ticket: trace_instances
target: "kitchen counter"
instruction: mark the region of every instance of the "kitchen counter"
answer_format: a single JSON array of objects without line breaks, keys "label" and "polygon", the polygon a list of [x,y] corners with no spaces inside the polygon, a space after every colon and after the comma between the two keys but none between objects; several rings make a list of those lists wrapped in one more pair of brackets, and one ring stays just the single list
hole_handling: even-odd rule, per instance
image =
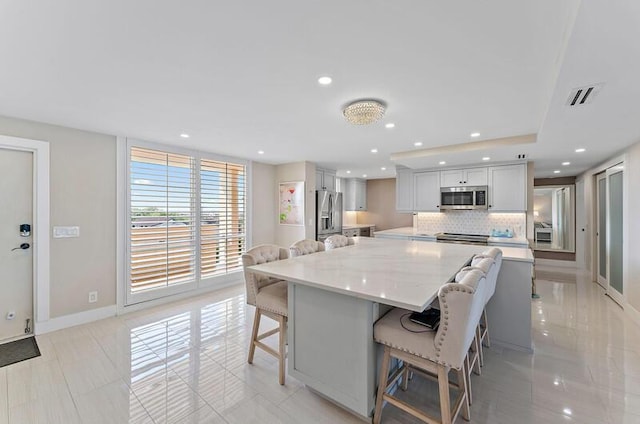
[{"label": "kitchen counter", "polygon": [[[473,255],[486,250],[486,246],[381,239],[358,237],[351,246],[249,267],[254,271],[288,281],[288,374],[332,400],[368,420],[375,403],[375,393],[379,346],[373,341],[373,323],[393,306],[420,312],[435,299],[440,287],[451,280],[460,269],[468,264]],[[531,282],[533,255],[529,249],[504,247],[502,266],[497,280],[496,292],[487,306],[488,319],[491,323],[491,343],[531,352]]]},{"label": "kitchen counter", "polygon": [[366,228],[375,227],[375,224],[351,224],[349,225],[343,225],[342,229],[353,229]]},{"label": "kitchen counter", "polygon": [[421,232],[417,232],[413,227],[401,227],[397,228],[379,231],[374,231],[374,237],[381,238],[389,238],[406,239],[410,240],[413,238],[418,238],[427,240],[431,240],[435,241],[436,237],[435,234],[425,233]]},{"label": "kitchen counter", "polygon": [[[412,227],[401,227],[398,228],[374,232],[374,236],[378,238],[384,238],[410,240],[427,241],[436,241],[436,235],[434,234],[419,232]],[[523,237],[504,238],[500,237],[489,237],[487,241],[489,245],[498,246],[507,246],[512,245],[520,247],[529,247],[529,243],[527,239]]]}]

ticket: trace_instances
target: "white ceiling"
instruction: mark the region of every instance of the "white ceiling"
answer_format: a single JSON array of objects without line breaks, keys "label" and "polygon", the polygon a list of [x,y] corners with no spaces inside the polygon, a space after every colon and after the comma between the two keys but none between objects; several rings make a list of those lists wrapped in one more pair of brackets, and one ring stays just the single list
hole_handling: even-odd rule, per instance
[{"label": "white ceiling", "polygon": [[[272,163],[308,160],[358,176],[381,177],[394,175],[390,154],[414,149],[413,142],[423,141],[423,148],[468,142],[470,132],[481,132],[480,140],[539,133],[536,144],[443,156],[448,165],[478,163],[481,156],[492,156],[491,162],[513,159],[517,153],[527,153],[536,163],[537,176],[549,176],[562,160],[573,162],[561,175],[574,175],[639,139],[637,102],[640,49],[640,2],[589,2],[549,0],[525,1],[499,0],[444,2],[440,0],[365,0],[305,2],[291,0],[240,2],[145,0],[62,0],[32,2],[0,1],[0,114],[159,142],[185,146]],[[340,112],[346,102],[361,98],[380,98],[389,104],[384,121],[363,128],[347,124]],[[563,106],[571,88],[594,82],[607,83],[593,103],[572,111]],[[398,164],[420,167],[438,166],[435,157]],[[317,77],[330,74],[334,81],[328,88],[317,85]],[[576,156],[575,147],[586,147],[588,152]],[[395,129],[384,129],[385,122],[396,122]],[[192,135],[187,141],[178,137],[181,132]]]}]

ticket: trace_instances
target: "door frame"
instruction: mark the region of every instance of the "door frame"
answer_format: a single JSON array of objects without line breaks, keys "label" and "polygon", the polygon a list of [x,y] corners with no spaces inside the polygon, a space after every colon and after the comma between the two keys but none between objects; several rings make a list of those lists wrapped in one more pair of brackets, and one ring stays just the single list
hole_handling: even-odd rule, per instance
[{"label": "door frame", "polygon": [[608,274],[609,271],[608,266],[609,263],[608,256],[606,261],[607,265],[606,276],[602,278],[600,271],[600,233],[602,232],[600,226],[600,198],[601,194],[600,189],[600,181],[605,180],[605,213],[607,217],[605,224],[607,236],[604,241],[606,246],[606,250],[608,250],[608,189],[609,191],[607,173],[605,169],[605,171],[595,175],[595,190],[596,196],[594,204],[595,204],[595,215],[596,219],[595,232],[595,239],[596,245],[595,254],[596,262],[595,266],[596,270],[596,282],[600,285],[607,291],[609,287]]},{"label": "door frame", "polygon": [[0,135],[0,148],[8,150],[31,152],[33,157],[33,243],[33,334],[39,334],[38,329],[40,324],[50,320],[50,237],[49,233],[50,225],[50,150],[48,142],[8,136]]},{"label": "door frame", "polygon": [[[611,240],[611,220],[609,219],[610,215],[610,198],[611,194],[610,185],[610,177],[615,174],[622,173],[623,179],[623,194],[624,192],[624,163],[620,163],[615,166],[608,168],[605,172],[606,184],[606,188],[607,232],[607,238],[606,243],[608,252],[610,250]],[[609,254],[607,254],[607,281],[606,294],[622,307],[624,308],[625,301],[624,294],[619,292],[611,286],[610,282],[611,264],[611,258]],[[624,233],[624,226],[625,218],[623,215],[623,235]],[[623,272],[623,293],[624,291],[624,269]],[[623,245],[623,250],[622,254],[624,255],[624,242]],[[624,210],[624,202],[623,204],[623,212]],[[623,195],[623,202],[625,200]]]}]

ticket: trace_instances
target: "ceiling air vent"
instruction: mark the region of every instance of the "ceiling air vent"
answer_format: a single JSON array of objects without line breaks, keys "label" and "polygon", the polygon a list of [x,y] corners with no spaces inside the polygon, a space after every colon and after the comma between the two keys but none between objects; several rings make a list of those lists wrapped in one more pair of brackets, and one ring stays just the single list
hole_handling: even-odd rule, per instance
[{"label": "ceiling air vent", "polygon": [[527,157],[527,155],[525,154],[518,154],[517,157],[517,159],[526,159]]},{"label": "ceiling air vent", "polygon": [[604,84],[600,83],[601,84],[595,84],[588,86],[576,88],[571,91],[567,99],[566,104],[571,107],[578,106],[586,104],[591,103],[596,95],[600,90]]}]

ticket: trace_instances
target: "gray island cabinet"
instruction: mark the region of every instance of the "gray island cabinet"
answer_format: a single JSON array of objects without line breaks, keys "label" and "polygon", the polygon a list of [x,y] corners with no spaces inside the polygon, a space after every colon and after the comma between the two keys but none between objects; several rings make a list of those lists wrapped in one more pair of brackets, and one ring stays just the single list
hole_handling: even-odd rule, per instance
[{"label": "gray island cabinet", "polygon": [[[487,247],[479,246],[365,238],[356,238],[356,245],[254,266],[252,270],[288,281],[288,373],[322,395],[363,417],[370,417],[375,405],[375,394],[377,379],[378,347],[373,340],[373,323],[393,306],[421,312],[436,298],[440,286],[450,281],[461,268],[468,264],[473,255],[481,252]],[[503,248],[503,260],[495,294],[487,308],[489,317],[491,342],[526,351],[532,351],[530,301],[533,256],[529,249]]]}]

